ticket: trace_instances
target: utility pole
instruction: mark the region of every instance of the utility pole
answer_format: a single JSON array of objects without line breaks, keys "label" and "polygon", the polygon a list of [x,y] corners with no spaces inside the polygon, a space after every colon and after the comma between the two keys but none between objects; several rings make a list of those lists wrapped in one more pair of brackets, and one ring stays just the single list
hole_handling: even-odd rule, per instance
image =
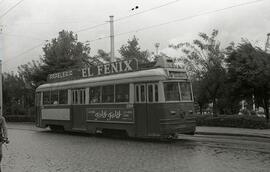
[{"label": "utility pole", "polygon": [[111,58],[111,62],[115,61],[114,52],[114,24],[113,17],[115,16],[109,16],[110,18],[110,22],[109,20],[110,24],[110,35],[111,49],[110,54]]},{"label": "utility pole", "polygon": [[2,63],[3,47],[2,32],[2,27],[0,24],[0,117],[3,113],[3,99],[2,84]]}]

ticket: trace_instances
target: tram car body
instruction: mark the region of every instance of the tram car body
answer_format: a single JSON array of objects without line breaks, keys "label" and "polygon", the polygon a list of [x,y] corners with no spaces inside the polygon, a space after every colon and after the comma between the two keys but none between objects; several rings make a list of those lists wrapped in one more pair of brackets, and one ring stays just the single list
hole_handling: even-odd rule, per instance
[{"label": "tram car body", "polygon": [[73,77],[76,72],[72,71],[67,71],[49,75],[47,80],[54,80],[39,86],[36,90],[36,126],[41,128],[50,127],[52,130],[61,128],[68,131],[74,131],[90,133],[102,132],[106,130],[114,130],[125,131],[130,137],[149,138],[175,138],[179,134],[194,134],[196,126],[192,88],[190,81],[185,70],[174,67],[169,59],[161,56],[152,68],[139,69],[136,60],[123,61],[105,64],[94,69],[86,68],[77,70],[80,75],[79,79]]}]

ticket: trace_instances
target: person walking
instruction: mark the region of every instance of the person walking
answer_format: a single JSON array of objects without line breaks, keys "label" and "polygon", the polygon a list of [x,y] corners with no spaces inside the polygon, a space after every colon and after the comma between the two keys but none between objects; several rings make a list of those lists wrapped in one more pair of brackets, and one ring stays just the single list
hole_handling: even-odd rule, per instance
[{"label": "person walking", "polygon": [[2,145],[3,143],[7,143],[8,144],[9,142],[7,132],[7,128],[5,119],[1,113],[0,116],[0,172],[1,172],[1,163],[3,155],[2,149]]}]

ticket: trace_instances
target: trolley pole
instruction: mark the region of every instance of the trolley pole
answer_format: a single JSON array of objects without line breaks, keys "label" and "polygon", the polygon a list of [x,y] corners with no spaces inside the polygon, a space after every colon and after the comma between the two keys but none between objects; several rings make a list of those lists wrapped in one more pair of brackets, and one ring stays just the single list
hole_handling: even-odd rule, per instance
[{"label": "trolley pole", "polygon": [[110,22],[109,20],[110,24],[110,35],[111,49],[110,54],[111,58],[111,62],[115,61],[114,54],[114,24],[113,17],[115,16],[110,16]]}]

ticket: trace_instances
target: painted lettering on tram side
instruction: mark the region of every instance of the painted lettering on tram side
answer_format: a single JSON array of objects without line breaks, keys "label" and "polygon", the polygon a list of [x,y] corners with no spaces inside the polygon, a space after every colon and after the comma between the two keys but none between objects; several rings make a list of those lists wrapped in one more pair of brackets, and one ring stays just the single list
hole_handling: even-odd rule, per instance
[{"label": "painted lettering on tram side", "polygon": [[49,80],[60,79],[69,77],[73,75],[73,71],[71,69],[70,71],[66,71],[57,73],[49,74],[48,78]]},{"label": "painted lettering on tram side", "polygon": [[126,122],[131,123],[129,122],[134,122],[134,115],[133,108],[127,108],[129,109],[122,108],[124,109],[116,108],[109,108],[103,109],[105,108],[88,108],[87,111],[87,121],[102,122]]},{"label": "painted lettering on tram side", "polygon": [[125,60],[109,63],[98,65],[90,65],[84,68],[76,69],[71,70],[57,73],[49,74],[47,79],[49,82],[53,82],[66,80],[70,80],[84,78],[95,77],[99,76],[115,74],[119,73],[130,72],[137,70],[138,70],[138,63],[136,59],[131,59],[129,60]]}]

